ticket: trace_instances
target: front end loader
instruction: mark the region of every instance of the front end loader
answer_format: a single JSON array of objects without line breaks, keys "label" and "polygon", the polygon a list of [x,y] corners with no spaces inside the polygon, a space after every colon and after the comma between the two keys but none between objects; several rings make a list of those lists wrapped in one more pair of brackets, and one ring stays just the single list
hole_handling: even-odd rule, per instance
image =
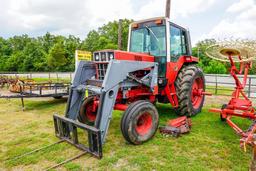
[{"label": "front end loader", "polygon": [[[65,116],[54,115],[55,130],[57,137],[70,143],[81,149],[86,151],[100,158],[102,157],[102,146],[105,141],[112,115],[113,110],[120,110],[124,111],[121,121],[121,131],[125,139],[130,143],[137,145],[147,141],[152,138],[158,129],[159,117],[158,112],[155,106],[156,102],[163,103],[170,103],[178,115],[193,116],[200,112],[204,104],[205,90],[205,80],[202,70],[195,65],[198,63],[198,58],[191,56],[191,46],[189,32],[185,29],[169,21],[169,19],[164,17],[160,17],[131,23],[130,27],[128,47],[128,51],[110,50],[105,50],[94,52],[92,61],[81,61],[76,71],[70,90]],[[78,139],[78,128],[87,131],[88,140],[86,145]]]}]

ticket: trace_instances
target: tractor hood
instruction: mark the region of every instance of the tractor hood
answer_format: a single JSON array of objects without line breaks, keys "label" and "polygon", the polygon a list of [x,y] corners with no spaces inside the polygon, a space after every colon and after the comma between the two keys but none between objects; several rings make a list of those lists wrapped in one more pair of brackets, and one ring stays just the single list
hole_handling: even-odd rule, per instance
[{"label": "tractor hood", "polygon": [[112,50],[108,49],[106,50],[98,51],[94,52],[93,57],[93,61],[98,62],[107,62],[113,59],[120,60],[140,61],[154,62],[154,56],[149,55],[144,53],[137,53],[124,51],[116,50]]}]

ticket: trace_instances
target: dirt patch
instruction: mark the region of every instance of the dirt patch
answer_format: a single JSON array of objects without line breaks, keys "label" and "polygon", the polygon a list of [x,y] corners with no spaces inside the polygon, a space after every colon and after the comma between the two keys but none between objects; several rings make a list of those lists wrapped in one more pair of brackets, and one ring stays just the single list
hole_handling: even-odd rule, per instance
[{"label": "dirt patch", "polygon": [[7,88],[1,88],[0,91],[0,96],[11,96],[18,95],[18,93],[14,93],[10,92]]},{"label": "dirt patch", "polygon": [[[217,105],[222,106],[220,105],[226,104],[230,101],[231,97],[232,96],[218,96],[212,95],[214,96],[206,96],[205,103],[205,105],[210,106],[215,106]],[[255,103],[254,107],[256,104],[256,100],[255,98],[251,98],[251,99],[253,103],[254,105]]]}]

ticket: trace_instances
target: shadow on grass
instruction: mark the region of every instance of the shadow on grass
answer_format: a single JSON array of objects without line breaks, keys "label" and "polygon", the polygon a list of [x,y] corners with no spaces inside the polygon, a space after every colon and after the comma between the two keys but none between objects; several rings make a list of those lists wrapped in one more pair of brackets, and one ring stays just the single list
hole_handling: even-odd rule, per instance
[{"label": "shadow on grass", "polygon": [[46,101],[37,101],[29,100],[25,101],[25,109],[26,111],[37,110],[47,109],[56,107],[56,105],[59,105],[67,103],[67,98],[63,98],[61,99],[54,99],[50,100],[50,99]]},{"label": "shadow on grass", "polygon": [[171,119],[173,119],[179,117],[179,116],[174,110],[170,104],[165,104],[157,103],[156,107],[158,111],[159,115],[160,123],[165,122]]}]

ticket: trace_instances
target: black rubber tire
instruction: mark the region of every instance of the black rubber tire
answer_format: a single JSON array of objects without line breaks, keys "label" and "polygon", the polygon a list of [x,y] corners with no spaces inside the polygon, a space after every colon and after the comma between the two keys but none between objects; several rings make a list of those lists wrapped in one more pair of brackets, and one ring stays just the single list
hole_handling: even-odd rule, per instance
[{"label": "black rubber tire", "polygon": [[179,106],[173,110],[179,115],[193,116],[201,112],[204,103],[205,97],[204,95],[203,98],[199,106],[200,107],[194,108],[191,99],[192,86],[194,82],[197,78],[202,78],[203,82],[203,88],[205,91],[205,80],[203,72],[200,68],[195,65],[187,65],[189,66],[184,66],[179,73],[175,82],[175,85],[179,103]]},{"label": "black rubber tire", "polygon": [[[226,118],[223,118],[221,112],[220,115],[221,122],[222,120],[223,122],[226,121]],[[223,109],[227,108],[228,105],[227,104],[223,104],[221,109]]]},{"label": "black rubber tire", "polygon": [[[144,100],[140,100],[133,103],[129,105],[129,106],[122,116],[121,125],[121,131],[123,135],[123,136],[129,143],[137,145],[141,144],[151,139],[155,134],[158,128],[159,120],[159,116],[157,110],[153,104],[149,102]],[[144,135],[140,135],[136,130],[136,126],[138,121],[141,116],[146,113],[150,116],[152,120],[152,124],[148,131]]]},{"label": "black rubber tire", "polygon": [[[124,126],[125,128],[126,123],[126,119],[128,115],[127,113],[131,113],[130,112],[134,107],[136,105],[142,102],[146,102],[143,100],[139,100],[134,102],[130,104],[129,105],[127,109],[126,109],[122,116],[122,118],[120,124],[121,122],[120,126],[122,134],[125,129]],[[126,134],[123,134],[124,138],[127,139],[129,138],[127,136],[126,138]]]},{"label": "black rubber tire", "polygon": [[[94,120],[93,122],[88,119],[85,114],[87,105],[91,103],[93,103],[94,99],[94,96],[90,96],[84,99],[80,108],[79,114],[77,118],[79,122],[89,125],[93,126],[95,122]],[[97,115],[97,110],[96,113]]]}]

